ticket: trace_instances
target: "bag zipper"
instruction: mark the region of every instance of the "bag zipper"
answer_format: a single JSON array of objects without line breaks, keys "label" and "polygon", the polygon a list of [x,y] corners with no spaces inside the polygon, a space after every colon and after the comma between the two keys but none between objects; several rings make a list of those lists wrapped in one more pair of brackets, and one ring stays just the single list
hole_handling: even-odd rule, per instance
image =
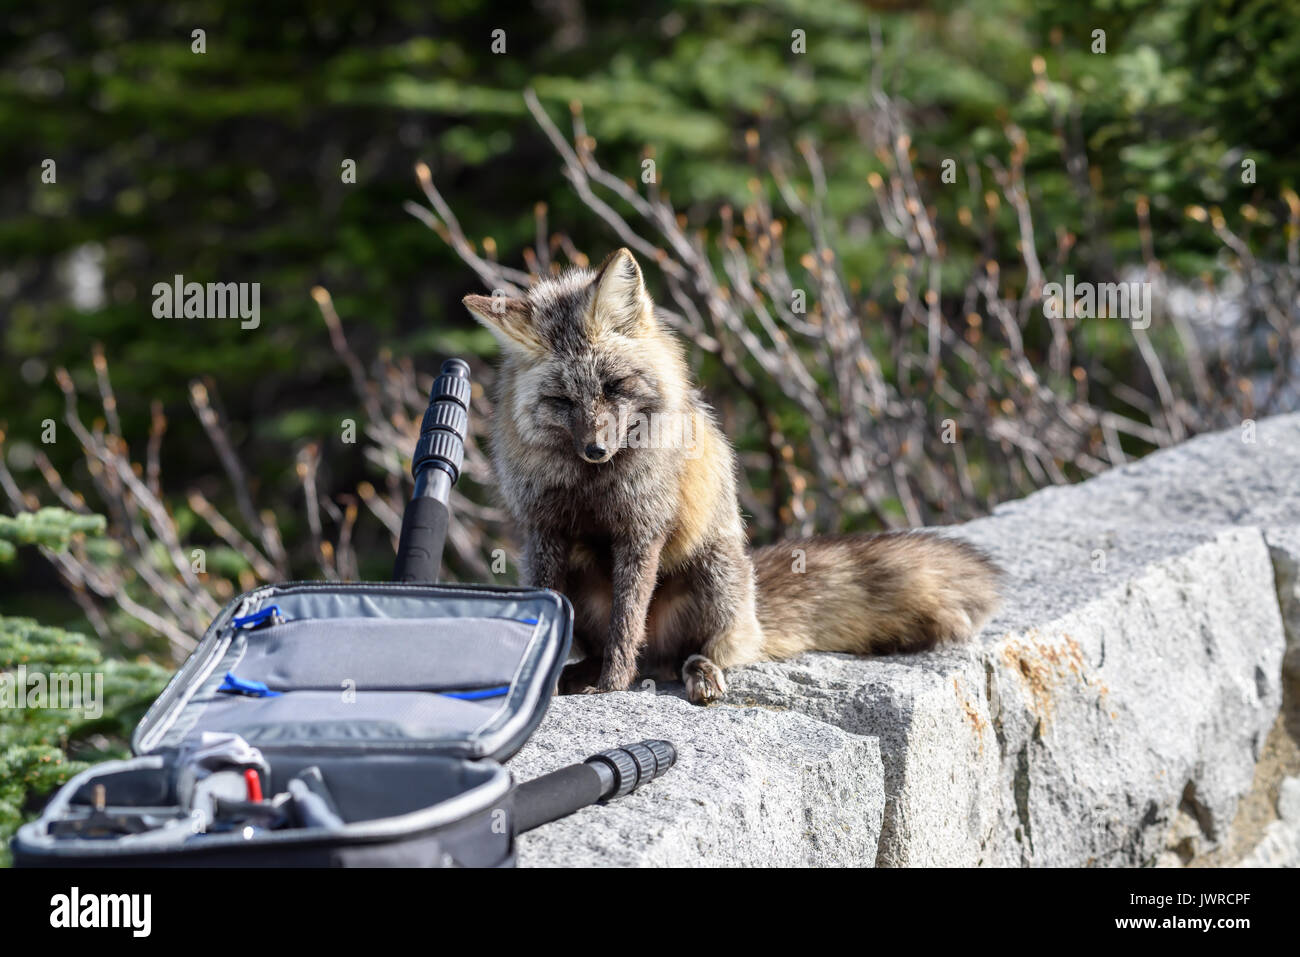
[{"label": "bag zipper", "polygon": [[281,624],[287,620],[278,606],[274,604],[251,614],[233,618],[230,623],[233,628],[240,629],[245,627],[256,628],[268,622],[273,625]]}]

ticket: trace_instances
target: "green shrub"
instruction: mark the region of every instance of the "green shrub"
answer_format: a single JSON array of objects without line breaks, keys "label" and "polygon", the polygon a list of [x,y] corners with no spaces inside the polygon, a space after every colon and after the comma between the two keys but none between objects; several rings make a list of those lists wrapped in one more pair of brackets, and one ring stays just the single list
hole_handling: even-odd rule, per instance
[{"label": "green shrub", "polygon": [[[131,661],[106,658],[96,643],[82,634],[40,624],[29,618],[0,616],[0,865],[9,863],[8,841],[17,827],[36,812],[40,800],[92,762],[128,754],[127,739],[135,723],[165,684],[169,672],[147,659]],[[0,560],[14,560],[17,545],[38,544],[59,550],[74,534],[103,532],[103,517],[78,515],[55,507],[11,517],[0,515]],[[91,675],[98,695],[93,710],[88,707],[48,707],[56,702],[36,695],[36,680],[48,681],[53,674]]]}]

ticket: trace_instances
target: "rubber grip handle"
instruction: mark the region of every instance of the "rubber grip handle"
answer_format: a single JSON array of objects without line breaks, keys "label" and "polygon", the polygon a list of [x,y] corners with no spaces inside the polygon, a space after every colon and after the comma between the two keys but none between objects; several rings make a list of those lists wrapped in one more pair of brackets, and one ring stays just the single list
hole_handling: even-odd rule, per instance
[{"label": "rubber grip handle", "polygon": [[400,582],[423,582],[436,583],[447,532],[449,516],[446,504],[432,497],[420,497],[410,501],[405,509],[394,568],[394,580]]},{"label": "rubber grip handle", "polygon": [[521,833],[566,816],[601,800],[604,788],[604,779],[594,768],[587,764],[575,764],[518,785],[513,796],[515,832]]}]

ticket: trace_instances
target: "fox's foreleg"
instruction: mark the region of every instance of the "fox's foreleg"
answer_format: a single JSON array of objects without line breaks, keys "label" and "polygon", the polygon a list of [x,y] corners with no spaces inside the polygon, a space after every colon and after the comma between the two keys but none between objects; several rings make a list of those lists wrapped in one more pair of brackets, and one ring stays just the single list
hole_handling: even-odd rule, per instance
[{"label": "fox's foreleg", "polygon": [[600,676],[593,690],[601,692],[623,690],[631,686],[638,673],[638,657],[646,641],[646,622],[649,605],[655,588],[664,537],[646,541],[631,539],[616,540],[613,544],[612,591],[613,596],[608,635]]},{"label": "fox's foreleg", "polygon": [[677,626],[685,638],[683,650],[687,655],[680,669],[690,702],[697,704],[711,704],[726,695],[727,686],[723,673],[724,669],[763,660],[763,633],[756,618],[753,568],[742,539],[737,538],[720,540],[703,554],[690,578],[691,600],[684,614],[679,615]]},{"label": "fox's foreleg", "polygon": [[[543,530],[533,527],[526,532],[524,555],[524,581],[532,587],[547,588],[563,593],[569,593],[566,581],[569,572],[572,546],[569,537],[550,530]],[[559,681],[559,693],[566,694],[593,690],[601,674],[603,658],[590,641],[579,641],[579,645],[586,657],[566,667]]]},{"label": "fox's foreleg", "polygon": [[570,542],[566,536],[530,527],[525,535],[524,568],[524,579],[531,587],[546,588],[563,592],[569,564]]}]

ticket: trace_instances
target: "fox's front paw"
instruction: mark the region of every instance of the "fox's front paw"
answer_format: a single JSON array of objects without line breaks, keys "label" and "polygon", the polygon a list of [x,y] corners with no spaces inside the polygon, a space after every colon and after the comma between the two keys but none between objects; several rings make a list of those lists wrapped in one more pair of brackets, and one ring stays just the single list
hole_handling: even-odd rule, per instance
[{"label": "fox's front paw", "polygon": [[682,669],[682,675],[690,701],[695,704],[707,705],[718,701],[725,695],[727,688],[723,672],[714,662],[702,655],[692,655],[685,662]]},{"label": "fox's front paw", "polygon": [[570,693],[581,694],[603,694],[617,691],[628,690],[622,686],[610,685],[603,681],[594,684],[588,685],[580,688],[576,688]]},{"label": "fox's front paw", "polygon": [[600,675],[602,662],[598,659],[586,658],[567,666],[562,672],[558,685],[558,693],[562,695],[597,693],[599,689],[595,686]]}]

